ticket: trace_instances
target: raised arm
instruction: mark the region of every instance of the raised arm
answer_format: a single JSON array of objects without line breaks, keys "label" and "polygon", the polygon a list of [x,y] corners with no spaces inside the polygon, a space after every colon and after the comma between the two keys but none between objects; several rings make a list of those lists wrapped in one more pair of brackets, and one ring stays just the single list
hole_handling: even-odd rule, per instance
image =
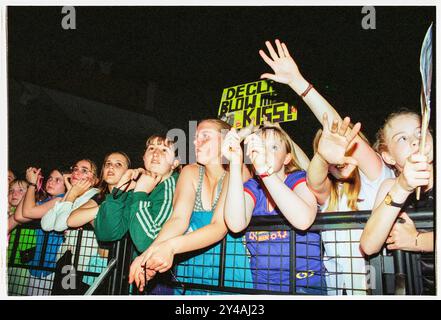
[{"label": "raised arm", "polygon": [[251,196],[245,193],[244,190],[242,178],[242,165],[243,153],[240,144],[240,138],[235,129],[231,129],[224,139],[222,147],[222,154],[230,162],[230,175],[227,187],[227,191],[224,214],[225,223],[230,230],[237,233],[245,229],[249,224],[254,206]]},{"label": "raised arm", "polygon": [[[379,252],[388,238],[397,218],[401,212],[401,208],[386,204],[385,198],[388,193],[394,203],[404,203],[409,195],[413,193],[416,187],[421,186],[426,186],[429,184],[430,172],[428,168],[427,157],[419,154],[414,154],[407,159],[403,171],[398,178],[385,180],[378,191],[375,203],[374,209],[363,231],[360,242],[361,247],[364,252],[369,255]],[[429,248],[419,248],[422,250]]]},{"label": "raised arm", "polygon": [[41,219],[49,210],[53,208],[56,202],[61,199],[53,199],[37,206],[35,196],[36,188],[35,186],[37,182],[41,169],[31,167],[26,170],[26,179],[31,183],[28,188],[24,198],[23,205],[16,213],[16,220],[19,222],[27,222],[33,219]]},{"label": "raised arm", "polygon": [[329,197],[331,190],[331,183],[328,177],[329,165],[334,164],[334,165],[351,164],[357,165],[357,162],[354,158],[345,156],[347,150],[351,143],[357,135],[361,125],[358,122],[352,129],[348,130],[350,120],[347,116],[341,124],[335,119],[330,128],[326,112],[323,116],[323,130],[318,145],[317,151],[312,160],[308,168],[307,175],[307,184],[316,197],[320,205],[323,205]]},{"label": "raised arm", "polygon": [[[273,70],[275,74],[266,73],[262,74],[261,78],[271,79],[277,82],[289,85],[298,95],[302,97],[305,102],[316,117],[323,125],[323,115],[327,113],[331,123],[335,120],[341,121],[342,119],[338,113],[330,103],[313,87],[309,83],[301,74],[297,65],[290,54],[286,45],[278,40],[275,41],[277,52],[276,52],[270,42],[266,40],[266,44],[270,57],[262,50],[258,51],[262,58]],[[381,174],[383,166],[382,160],[364,139],[358,136],[354,140],[356,146],[352,155],[357,161],[361,171],[372,181],[377,179]]]}]

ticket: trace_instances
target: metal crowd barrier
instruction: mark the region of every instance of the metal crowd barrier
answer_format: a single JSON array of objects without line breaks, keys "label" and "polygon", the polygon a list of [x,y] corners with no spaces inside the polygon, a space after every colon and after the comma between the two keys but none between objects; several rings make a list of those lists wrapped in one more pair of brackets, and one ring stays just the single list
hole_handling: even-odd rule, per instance
[{"label": "metal crowd barrier", "polygon": [[[321,236],[298,238],[296,234],[303,235],[291,228],[285,218],[275,216],[253,217],[245,233],[237,238],[226,237],[218,246],[175,257],[176,267],[160,277],[159,284],[168,290],[147,290],[147,294],[249,294],[282,295],[310,294],[339,295],[343,294],[382,295],[404,294],[409,295],[424,294],[421,264],[428,259],[433,261],[434,256],[411,252],[382,250],[379,254],[367,257],[340,254],[357,248],[360,233],[370,215],[370,211],[340,213],[320,213],[309,231]],[[101,267],[90,268],[91,261],[97,260],[96,241],[91,226],[78,230],[69,230],[70,235],[62,234],[63,240],[60,245],[46,233],[39,239],[41,251],[31,258],[26,256],[28,248],[24,244],[29,243],[30,233],[39,231],[39,222],[19,226],[8,247],[9,295],[47,294],[117,295],[140,294],[135,287],[128,285],[128,273],[134,250],[129,236],[112,243],[99,243],[100,247],[108,249],[108,255]],[[417,228],[429,231],[434,229],[433,209],[427,211],[407,212]],[[60,290],[67,275],[60,262],[68,250],[72,251],[71,266],[76,271],[75,290],[70,287]],[[310,246],[309,240],[320,255],[310,265],[327,262],[325,269],[309,271],[307,257],[313,254],[306,251]],[[273,246],[264,246],[266,259],[254,260],[259,253],[260,242],[268,243],[269,239],[273,240]],[[350,272],[328,271],[343,260],[342,265],[350,268]],[[365,261],[363,272],[353,272],[354,260],[360,266],[360,261]],[[258,282],[269,275],[276,275],[271,283]],[[309,284],[309,278],[320,279],[319,284]],[[198,275],[188,272],[193,268],[203,270]],[[205,252],[206,261],[193,258]],[[285,278],[277,278],[278,267]],[[343,275],[345,284],[341,288],[339,281]],[[365,287],[360,285],[366,277],[368,283]],[[298,268],[307,261],[305,270]],[[255,250],[253,259],[249,250]],[[45,285],[39,277],[50,283]]]}]

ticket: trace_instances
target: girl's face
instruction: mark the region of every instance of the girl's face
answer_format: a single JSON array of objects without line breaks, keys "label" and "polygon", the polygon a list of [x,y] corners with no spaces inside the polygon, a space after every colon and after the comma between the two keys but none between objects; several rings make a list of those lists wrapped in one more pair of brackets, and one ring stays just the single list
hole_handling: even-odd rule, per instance
[{"label": "girl's face", "polygon": [[[392,119],[386,127],[385,130],[385,140],[388,151],[383,152],[382,156],[386,163],[395,166],[398,170],[402,171],[407,158],[413,154],[418,153],[421,134],[421,124],[418,117],[410,115],[401,115]],[[433,139],[431,133],[428,131],[426,139],[425,153],[427,156],[430,163],[433,161]]]},{"label": "girl's face", "polygon": [[279,172],[292,160],[292,154],[288,153],[284,142],[271,130],[266,130],[265,137],[261,136],[263,140],[265,145],[266,155],[266,160],[268,165],[272,166],[274,172]]},{"label": "girl's face", "polygon": [[65,193],[65,189],[64,180],[62,175],[59,171],[55,170],[53,171],[52,171],[46,183],[46,191],[49,195],[54,196]]},{"label": "girl's face", "polygon": [[82,180],[89,180],[92,185],[94,185],[96,180],[95,174],[93,173],[91,165],[88,161],[84,160],[79,160],[73,168],[72,170],[71,183],[74,184],[79,181]]},{"label": "girl's face", "polygon": [[18,206],[19,202],[21,201],[27,190],[27,186],[24,184],[18,182],[14,182],[9,188],[8,197],[8,201],[9,205],[14,207]]},{"label": "girl's face", "polygon": [[103,171],[103,179],[108,185],[113,186],[117,184],[122,176],[128,169],[128,164],[126,158],[122,155],[118,153],[114,153],[109,155],[106,160],[104,164]]},{"label": "girl's face", "polygon": [[16,178],[14,174],[11,170],[8,170],[8,184]]},{"label": "girl's face", "polygon": [[171,173],[174,167],[174,152],[171,148],[166,145],[155,140],[147,146],[147,148],[143,157],[145,169],[153,173],[155,173],[161,176],[166,176]]},{"label": "girl's face", "polygon": [[204,165],[215,164],[221,164],[221,154],[222,136],[215,124],[205,121],[198,125],[196,133],[194,142],[197,162]]}]

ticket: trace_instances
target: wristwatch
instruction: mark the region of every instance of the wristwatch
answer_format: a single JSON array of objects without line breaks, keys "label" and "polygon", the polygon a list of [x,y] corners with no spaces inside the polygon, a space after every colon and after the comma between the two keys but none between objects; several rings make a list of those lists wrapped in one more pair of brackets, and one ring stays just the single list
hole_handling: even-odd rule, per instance
[{"label": "wristwatch", "polygon": [[404,206],[404,202],[402,203],[398,203],[394,202],[390,193],[387,193],[387,194],[384,200],[384,203],[387,205],[395,207],[402,208],[403,204]]}]

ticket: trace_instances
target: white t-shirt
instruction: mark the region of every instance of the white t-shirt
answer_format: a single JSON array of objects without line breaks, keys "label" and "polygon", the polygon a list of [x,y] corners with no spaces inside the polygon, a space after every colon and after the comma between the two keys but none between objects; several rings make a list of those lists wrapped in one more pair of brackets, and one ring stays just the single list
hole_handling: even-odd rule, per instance
[{"label": "white t-shirt", "polygon": [[[322,240],[325,248],[324,259],[324,264],[328,272],[326,278],[328,290],[328,295],[341,295],[344,288],[348,295],[365,295],[367,289],[367,273],[366,262],[360,249],[360,240],[363,229],[349,229],[347,230],[340,230],[326,231],[322,232]],[[384,180],[395,177],[393,170],[388,167],[383,163],[382,171],[379,177],[375,181],[371,181],[359,170],[361,183],[358,206],[359,210],[372,210],[378,190]],[[338,204],[338,212],[352,211],[347,204],[347,197],[343,194]],[[320,211],[325,211],[328,205],[329,197],[324,205],[320,206]]]}]

